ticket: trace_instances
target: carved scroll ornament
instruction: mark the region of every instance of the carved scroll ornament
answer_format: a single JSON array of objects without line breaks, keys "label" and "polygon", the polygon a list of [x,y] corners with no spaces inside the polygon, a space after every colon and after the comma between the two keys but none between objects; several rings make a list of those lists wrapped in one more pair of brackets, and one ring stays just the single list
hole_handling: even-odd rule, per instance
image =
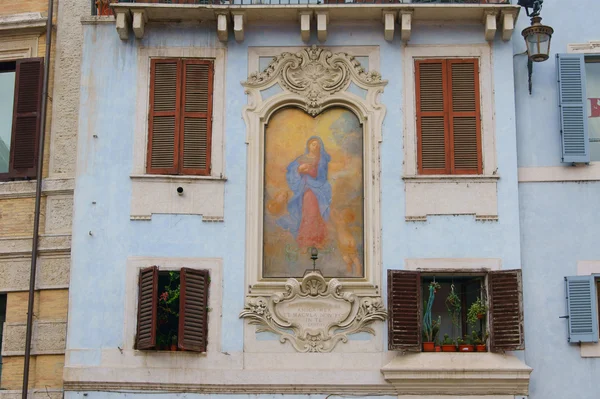
[{"label": "carved scroll ornament", "polygon": [[275,57],[268,67],[263,72],[250,74],[248,80],[242,84],[249,88],[265,88],[276,82],[286,89],[305,98],[308,113],[314,116],[321,112],[323,100],[332,95],[346,89],[352,79],[365,88],[383,86],[388,82],[381,80],[381,75],[375,71],[366,72],[359,62],[355,57],[343,52],[337,53],[313,46],[294,54],[285,52]]},{"label": "carved scroll ornament", "polygon": [[269,332],[279,335],[281,343],[290,342],[298,352],[331,352],[340,341],[346,343],[350,334],[365,332],[375,335],[375,331],[370,326],[375,320],[383,321],[387,316],[381,298],[359,297],[350,292],[341,293],[342,284],[337,279],[331,279],[328,283],[318,271],[307,273],[302,280],[288,279],[285,286],[286,292],[276,293],[268,297],[248,297],[240,317],[249,319],[250,324],[257,325],[256,332]]}]

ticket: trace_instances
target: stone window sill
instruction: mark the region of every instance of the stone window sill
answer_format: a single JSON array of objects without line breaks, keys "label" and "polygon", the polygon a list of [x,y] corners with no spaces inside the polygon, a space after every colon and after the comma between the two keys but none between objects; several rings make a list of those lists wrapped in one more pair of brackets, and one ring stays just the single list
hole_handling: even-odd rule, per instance
[{"label": "stone window sill", "polygon": [[380,370],[387,381],[394,385],[398,392],[407,395],[456,395],[460,397],[464,395],[528,395],[529,380],[532,369],[513,355],[489,353],[416,353],[397,356]]}]

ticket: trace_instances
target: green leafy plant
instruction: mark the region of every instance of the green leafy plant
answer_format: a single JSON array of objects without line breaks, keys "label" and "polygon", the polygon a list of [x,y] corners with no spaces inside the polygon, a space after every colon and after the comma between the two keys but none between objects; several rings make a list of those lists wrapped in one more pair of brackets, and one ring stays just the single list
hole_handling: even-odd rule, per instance
[{"label": "green leafy plant", "polygon": [[471,336],[471,341],[473,345],[482,345],[483,343],[483,342],[479,334],[480,333],[476,331],[472,331]]},{"label": "green leafy plant", "polygon": [[465,345],[466,343],[465,339],[459,337],[459,338],[456,339],[457,344],[460,345]]},{"label": "green leafy plant", "polygon": [[157,336],[157,344],[158,348],[165,348],[177,342],[179,310],[180,286],[180,273],[171,271],[169,274],[169,280],[159,296],[158,301],[158,308],[157,317],[158,321]]},{"label": "green leafy plant", "polygon": [[459,296],[455,293],[454,289],[454,285],[452,283],[451,287],[451,291],[445,301],[446,307],[451,318],[452,323],[454,326],[458,326],[461,310],[461,300]]},{"label": "green leafy plant", "polygon": [[476,326],[480,319],[487,314],[488,309],[482,298],[478,298],[470,307],[467,314],[467,322],[472,326]]},{"label": "green leafy plant", "polygon": [[444,334],[444,338],[442,342],[442,345],[454,345],[456,344],[455,341],[451,339],[448,335],[449,334]]}]

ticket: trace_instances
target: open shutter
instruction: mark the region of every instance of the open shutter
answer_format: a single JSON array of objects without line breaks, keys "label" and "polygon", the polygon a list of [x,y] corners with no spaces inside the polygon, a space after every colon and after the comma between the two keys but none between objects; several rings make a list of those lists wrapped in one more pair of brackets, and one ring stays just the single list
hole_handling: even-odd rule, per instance
[{"label": "open shutter", "polygon": [[421,281],[419,272],[398,270],[388,270],[388,310],[389,314],[388,327],[388,350],[416,351],[421,351]]},{"label": "open shutter", "polygon": [[559,101],[560,113],[562,148],[562,161],[566,163],[588,163],[590,160],[586,101],[586,89],[585,62],[583,54],[557,54],[557,62],[559,89]]},{"label": "open shutter", "polygon": [[157,314],[158,302],[158,269],[155,265],[141,270],[139,277],[139,290],[138,311],[137,330],[136,349],[140,350],[147,349],[153,349],[156,344]]},{"label": "open shutter", "polygon": [[448,88],[447,92],[450,96],[449,118],[451,155],[451,174],[482,174],[480,111],[478,59],[458,59],[456,60],[447,60],[448,70]]},{"label": "open shutter", "polygon": [[416,97],[418,170],[420,174],[442,174],[449,173],[448,166],[449,156],[448,133],[446,113],[447,107],[445,101],[444,90],[446,79],[445,60],[416,60],[415,65],[415,75]]},{"label": "open shutter", "polygon": [[206,352],[207,342],[207,316],[208,296],[209,274],[207,270],[199,270],[186,268],[182,268],[180,275],[180,307],[179,318],[178,347],[183,350],[199,352]]},{"label": "open shutter", "polygon": [[180,160],[181,174],[210,175],[212,116],[213,69],[213,61],[207,60],[184,60],[183,65],[183,79],[184,85],[183,92],[182,117],[183,134],[180,139],[180,145],[183,149]]},{"label": "open shutter", "polygon": [[569,343],[590,342],[598,342],[599,337],[598,328],[598,311],[596,301],[596,297],[595,280],[594,276],[570,276],[565,278],[566,284],[567,304]]},{"label": "open shutter", "polygon": [[176,174],[178,170],[179,137],[180,121],[179,115],[181,100],[181,74],[180,61],[175,59],[153,59],[151,63],[151,76],[150,89],[148,149],[147,164],[147,172],[157,174]]},{"label": "open shutter", "polygon": [[490,347],[493,352],[499,352],[521,350],[525,349],[524,342],[523,317],[522,290],[521,270],[503,270],[503,271],[488,272],[489,304],[489,311]]},{"label": "open shutter", "polygon": [[17,60],[16,65],[16,77],[11,149],[10,177],[26,177],[35,178],[38,153],[38,147],[40,126],[43,73],[43,58]]}]

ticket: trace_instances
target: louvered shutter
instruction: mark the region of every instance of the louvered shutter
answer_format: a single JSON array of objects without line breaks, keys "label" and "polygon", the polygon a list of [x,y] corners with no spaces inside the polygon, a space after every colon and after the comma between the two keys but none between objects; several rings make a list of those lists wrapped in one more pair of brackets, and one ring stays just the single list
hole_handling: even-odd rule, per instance
[{"label": "louvered shutter", "polygon": [[179,115],[181,103],[181,61],[174,59],[153,59],[151,64],[150,101],[149,122],[147,172],[158,174],[177,174],[178,166],[179,139],[178,135],[180,120]]},{"label": "louvered shutter", "polygon": [[449,146],[448,145],[448,133],[444,92],[446,69],[444,60],[419,60],[415,62],[417,125],[418,169],[420,174],[443,174],[449,172],[447,167]]},{"label": "louvered shutter", "polygon": [[588,342],[598,342],[599,337],[598,328],[598,316],[597,301],[594,276],[570,276],[565,278],[567,297],[568,331],[569,336],[567,340],[571,343]]},{"label": "louvered shutter", "polygon": [[207,345],[207,333],[208,329],[207,322],[208,291],[209,283],[209,274],[207,270],[199,270],[186,268],[182,268],[180,276],[180,307],[179,318],[178,347],[183,350],[199,352],[205,352]]},{"label": "louvered shutter", "polygon": [[449,125],[451,138],[450,142],[451,148],[451,172],[455,174],[482,174],[481,149],[481,137],[479,97],[479,75],[477,59],[462,59],[460,60],[448,60],[448,92],[450,96]]},{"label": "louvered shutter", "polygon": [[156,345],[157,314],[158,306],[158,269],[155,265],[141,270],[139,277],[139,288],[138,311],[136,349],[140,350],[149,349],[153,349]]},{"label": "louvered shutter", "polygon": [[183,150],[181,154],[180,165],[182,174],[210,175],[210,169],[212,115],[213,69],[213,62],[209,60],[184,60],[183,65],[183,82],[184,82],[181,126],[184,128],[180,139]]},{"label": "louvered shutter", "polygon": [[421,280],[419,272],[398,270],[388,270],[388,310],[389,314],[388,325],[388,350],[416,351],[421,351]]},{"label": "louvered shutter", "polygon": [[42,88],[43,76],[43,58],[17,60],[16,65],[16,77],[11,148],[10,177],[36,177],[36,171],[41,113]]},{"label": "louvered shutter", "polygon": [[493,352],[499,352],[521,350],[525,349],[524,342],[523,317],[521,270],[505,270],[503,271],[496,271],[488,273],[490,347]]},{"label": "louvered shutter", "polygon": [[562,161],[566,163],[588,163],[590,160],[587,115],[586,92],[585,62],[583,54],[557,54],[557,64],[559,88],[559,99],[561,130],[562,156]]}]

